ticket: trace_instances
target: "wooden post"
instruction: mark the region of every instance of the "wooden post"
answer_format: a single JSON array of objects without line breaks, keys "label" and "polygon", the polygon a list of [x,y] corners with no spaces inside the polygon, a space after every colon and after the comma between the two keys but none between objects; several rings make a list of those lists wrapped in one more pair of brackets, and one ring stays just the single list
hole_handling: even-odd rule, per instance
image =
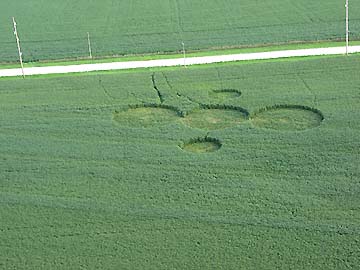
[{"label": "wooden post", "polygon": [[14,34],[16,38],[17,45],[19,57],[22,71],[23,78],[25,78],[24,67],[23,65],[22,54],[20,46],[20,41],[18,35],[17,29],[17,25],[14,17],[12,18],[13,20],[14,30]]},{"label": "wooden post", "polygon": [[184,63],[183,64],[186,69],[186,56],[185,45],[183,41],[182,43],[183,57]]},{"label": "wooden post", "polygon": [[348,55],[349,51],[349,0],[346,0],[346,6],[345,4],[346,10],[346,55]]},{"label": "wooden post", "polygon": [[89,58],[92,59],[92,51],[91,47],[90,36],[89,32],[87,32],[88,44],[89,54]]}]

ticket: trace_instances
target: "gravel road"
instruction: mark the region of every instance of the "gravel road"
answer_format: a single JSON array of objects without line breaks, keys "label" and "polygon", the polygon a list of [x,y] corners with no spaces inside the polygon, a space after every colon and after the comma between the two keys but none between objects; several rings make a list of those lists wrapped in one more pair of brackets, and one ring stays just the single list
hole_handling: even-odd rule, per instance
[{"label": "gravel road", "polygon": [[[37,67],[33,67],[25,68],[24,71],[27,76],[33,75],[56,74],[76,73],[96,71],[118,70],[142,68],[161,67],[181,66],[184,65],[184,58],[178,58],[176,59],[150,60],[146,61],[139,61],[117,62],[108,63],[86,64],[59,66]],[[273,59],[282,58],[327,55],[340,55],[346,53],[346,47],[333,47],[329,48],[321,48],[309,49],[289,50],[253,53],[247,53],[227,55],[196,57],[185,58],[185,65],[191,65],[208,64],[215,63],[239,61]],[[13,69],[0,69],[0,77],[7,77],[22,76],[22,72],[20,68],[15,68]],[[349,46],[349,53],[360,53],[360,46]]]}]

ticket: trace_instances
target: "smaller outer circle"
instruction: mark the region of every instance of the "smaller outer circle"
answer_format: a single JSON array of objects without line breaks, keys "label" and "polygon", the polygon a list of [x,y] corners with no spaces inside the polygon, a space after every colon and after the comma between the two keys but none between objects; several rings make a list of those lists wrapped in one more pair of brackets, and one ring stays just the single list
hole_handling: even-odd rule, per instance
[{"label": "smaller outer circle", "polygon": [[[266,107],[261,109],[252,115],[250,119],[255,127],[277,130],[298,131],[305,130],[313,128],[320,126],[323,120],[324,120],[324,116],[321,111],[315,108],[310,107],[301,105],[273,105],[275,106]],[[281,115],[280,111],[287,111],[290,115],[292,110],[295,114],[291,116]]]},{"label": "smaller outer circle", "polygon": [[204,138],[200,137],[199,138],[195,138],[188,141],[179,146],[181,147],[180,148],[185,151],[195,153],[206,153],[218,151],[222,146],[222,144],[219,140],[215,138],[205,137]]}]

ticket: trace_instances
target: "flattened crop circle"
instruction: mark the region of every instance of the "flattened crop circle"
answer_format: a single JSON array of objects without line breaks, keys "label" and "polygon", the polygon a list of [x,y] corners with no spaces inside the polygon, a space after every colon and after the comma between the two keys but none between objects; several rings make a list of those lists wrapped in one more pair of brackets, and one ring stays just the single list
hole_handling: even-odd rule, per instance
[{"label": "flattened crop circle", "polygon": [[169,123],[178,120],[179,116],[176,110],[171,108],[158,106],[140,106],[138,107],[131,107],[127,110],[119,111],[114,112],[113,117],[114,121],[115,121],[121,125],[125,126],[136,127],[143,127],[147,128],[152,126],[168,124]]},{"label": "flattened crop circle", "polygon": [[287,131],[299,131],[314,128],[320,125],[324,118],[323,114],[319,110],[309,107],[297,105],[275,105],[277,106],[268,107],[261,110],[250,118],[254,126],[262,128],[278,130]]},{"label": "flattened crop circle", "polygon": [[240,90],[234,89],[219,89],[217,90],[212,90],[214,91],[210,92],[210,95],[215,97],[218,99],[223,99],[221,100],[237,98],[241,96],[242,94]]},{"label": "flattened crop circle", "polygon": [[193,139],[187,142],[180,146],[184,151],[195,153],[203,153],[214,152],[220,149],[222,145],[221,143],[218,139],[206,137],[204,138],[199,138]]},{"label": "flattened crop circle", "polygon": [[226,128],[238,125],[242,123],[248,119],[248,112],[241,108],[236,107],[214,106],[210,106],[205,108],[199,109],[192,112],[185,116],[182,120],[184,124],[190,127],[208,130],[214,130]]}]

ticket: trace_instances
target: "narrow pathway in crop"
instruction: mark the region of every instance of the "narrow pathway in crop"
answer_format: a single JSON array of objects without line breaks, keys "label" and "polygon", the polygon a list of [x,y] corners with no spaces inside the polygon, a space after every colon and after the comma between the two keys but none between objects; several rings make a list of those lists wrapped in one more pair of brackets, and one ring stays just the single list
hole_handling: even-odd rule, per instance
[{"label": "narrow pathway in crop", "polygon": [[[143,68],[180,66],[184,65],[184,58],[178,58],[176,59],[166,59],[142,61],[114,62],[110,63],[87,64],[75,65],[59,66],[37,67],[25,68],[24,71],[26,76],[33,75],[58,74],[75,73],[98,71],[121,70]],[[186,66],[195,65],[217,63],[238,61],[259,60],[295,57],[330,55],[340,55],[346,53],[346,47],[331,47],[329,48],[319,48],[309,49],[289,50],[265,52],[236,54],[228,55],[209,56],[197,57],[191,57],[186,59]],[[0,77],[7,77],[22,76],[22,72],[21,69],[0,69]],[[349,46],[349,53],[360,53],[360,46]]]},{"label": "narrow pathway in crop", "polygon": [[155,73],[153,73],[151,77],[153,85],[153,87],[156,91],[159,98],[161,105],[164,101],[164,99],[158,87],[157,86],[155,77]]}]

